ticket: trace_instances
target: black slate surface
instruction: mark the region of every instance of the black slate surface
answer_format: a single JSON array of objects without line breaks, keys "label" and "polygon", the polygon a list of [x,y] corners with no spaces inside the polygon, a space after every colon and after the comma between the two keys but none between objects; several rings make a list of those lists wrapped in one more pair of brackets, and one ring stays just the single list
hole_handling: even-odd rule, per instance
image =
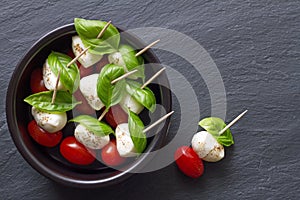
[{"label": "black slate surface", "polygon": [[[299,199],[300,172],[299,151],[300,139],[299,135],[300,111],[300,2],[296,0],[281,1],[277,0],[256,1],[198,1],[194,0],[179,2],[169,0],[163,1],[83,1],[51,0],[44,1],[2,0],[0,8],[0,42],[1,46],[0,63],[1,68],[0,147],[0,199],[154,199]],[[7,126],[5,112],[5,98],[9,79],[20,58],[37,39],[51,30],[64,24],[71,23],[74,17],[78,17],[111,20],[117,25],[128,28],[154,26],[172,29],[182,32],[195,40],[207,50],[217,65],[225,84],[227,99],[227,110],[226,121],[230,120],[245,108],[249,109],[248,114],[236,125],[232,128],[236,144],[226,151],[227,155],[223,161],[213,164],[206,164],[204,176],[196,180],[191,179],[180,173],[174,163],[161,170],[149,173],[135,175],[122,184],[113,187],[91,190],[83,190],[64,187],[45,178],[30,167],[17,151],[10,137]],[[210,115],[210,99],[206,88],[198,87],[204,83],[199,74],[179,68],[187,63],[183,60],[165,52],[156,51],[162,62],[179,70],[193,86],[200,102],[201,118]],[[178,113],[173,116],[169,139],[176,133],[176,126],[180,117]],[[174,101],[174,110],[179,108],[178,102]]]}]

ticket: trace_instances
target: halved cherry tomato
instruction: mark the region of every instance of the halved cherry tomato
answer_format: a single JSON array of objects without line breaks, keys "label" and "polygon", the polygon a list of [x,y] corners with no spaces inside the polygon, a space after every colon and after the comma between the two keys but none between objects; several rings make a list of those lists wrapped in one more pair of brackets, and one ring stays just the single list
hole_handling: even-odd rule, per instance
[{"label": "halved cherry tomato", "polygon": [[202,161],[199,157],[194,151],[191,147],[185,146],[181,146],[183,147],[178,148],[175,153],[175,157],[176,163],[179,169],[186,175],[193,178],[197,178],[201,176],[203,174],[204,170],[204,166]]},{"label": "halved cherry tomato", "polygon": [[94,71],[96,72],[94,73],[100,73],[101,69],[106,65],[109,64],[108,58],[107,55],[104,55],[99,62],[96,63]]},{"label": "halved cherry tomato", "polygon": [[75,109],[82,113],[82,114],[86,114],[90,115],[95,113],[95,110],[90,106],[85,98],[82,94],[80,90],[78,89],[74,94],[75,97],[77,101],[81,101],[83,103],[76,105]]},{"label": "halved cherry tomato", "polygon": [[32,93],[36,93],[44,91],[47,91],[47,87],[46,89],[43,78],[42,69],[43,68],[38,68],[34,69],[31,75],[30,81],[30,85]]},{"label": "halved cherry tomato", "polygon": [[120,105],[116,105],[111,107],[110,108],[108,112],[105,116],[105,120],[114,128],[116,128],[118,124],[127,123],[128,121],[128,116],[126,112],[122,109]]},{"label": "halved cherry tomato", "polygon": [[57,145],[61,140],[63,135],[61,131],[56,132],[54,133],[50,133],[46,131],[39,126],[38,125],[35,120],[32,120],[28,125],[28,131],[30,135],[38,144],[48,147],[53,147]]},{"label": "halved cherry tomato", "polygon": [[123,164],[126,159],[123,157],[121,157],[118,151],[116,146],[116,142],[115,139],[113,139],[102,149],[101,154],[101,156],[104,163],[105,164],[108,166],[117,166]]},{"label": "halved cherry tomato", "polygon": [[95,160],[95,154],[94,150],[88,149],[82,144],[79,142],[78,142],[74,136],[68,136],[70,137],[66,137],[62,142],[60,146],[60,152],[63,157],[71,163],[79,165],[88,165],[94,162]]}]

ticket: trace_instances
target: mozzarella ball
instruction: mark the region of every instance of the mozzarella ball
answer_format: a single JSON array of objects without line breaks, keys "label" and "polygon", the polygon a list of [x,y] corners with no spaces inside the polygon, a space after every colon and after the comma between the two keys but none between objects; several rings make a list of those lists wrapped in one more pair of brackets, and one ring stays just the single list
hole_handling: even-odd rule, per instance
[{"label": "mozzarella ball", "polygon": [[192,139],[192,146],[193,150],[197,153],[200,158],[206,161],[211,162],[216,162],[224,158],[225,153],[224,151],[224,147],[220,144],[218,142],[211,134],[206,131],[202,131],[195,134]]},{"label": "mozzarella ball", "polygon": [[138,155],[134,146],[134,144],[130,136],[129,127],[128,128],[128,123],[122,123],[117,126],[115,131],[116,137],[116,141],[117,149],[121,157],[134,157]]},{"label": "mozzarella ball", "polygon": [[104,136],[98,136],[91,132],[82,125],[79,124],[75,129],[74,134],[74,135],[78,142],[79,142],[85,146],[92,149],[100,149],[102,148],[109,143],[110,139],[110,138],[108,135]]},{"label": "mozzarella ball", "polygon": [[93,109],[98,110],[99,110],[104,107],[104,105],[97,95],[97,84],[98,74],[93,74],[82,78],[80,81],[80,85],[79,87],[81,92],[86,99],[88,103]]},{"label": "mozzarella ball", "polygon": [[[86,51],[78,60],[82,65],[83,67],[87,68],[93,65],[99,61],[101,60],[102,56],[103,55],[93,54],[88,51]],[[83,43],[79,36],[73,36],[72,39],[72,49],[75,56],[77,56],[82,53],[81,52],[85,50],[86,48]]]},{"label": "mozzarella ball", "polygon": [[[120,52],[116,52],[111,54],[108,56],[108,58],[109,63],[115,64],[119,66],[122,66],[123,67],[125,72],[129,72],[129,71],[123,58],[121,53]],[[133,75],[128,76],[128,78],[133,79],[138,79],[138,78],[135,74],[131,74]]]},{"label": "mozzarella ball", "polygon": [[62,113],[50,113],[44,112],[39,110],[34,107],[32,107],[32,114],[35,120],[39,126],[45,130],[50,133],[53,133],[58,131],[62,129],[66,125],[67,121],[67,116],[66,112]]},{"label": "mozzarella ball", "polygon": [[116,52],[111,54],[108,56],[108,60],[110,64],[111,63],[124,67],[124,69],[127,73],[128,70],[124,61],[121,53],[120,52]]},{"label": "mozzarella ball", "polygon": [[[56,85],[57,77],[52,71],[49,65],[48,64],[48,59],[46,59],[46,61],[43,66],[43,78],[45,86],[48,90],[54,90]],[[66,90],[62,84],[61,81],[59,81],[57,90]]]},{"label": "mozzarella ball", "polygon": [[128,109],[137,114],[139,114],[144,108],[145,107],[138,102],[131,96],[129,95],[131,94],[125,93],[123,97],[121,101],[120,100],[120,105],[125,112],[129,111],[128,110]]}]

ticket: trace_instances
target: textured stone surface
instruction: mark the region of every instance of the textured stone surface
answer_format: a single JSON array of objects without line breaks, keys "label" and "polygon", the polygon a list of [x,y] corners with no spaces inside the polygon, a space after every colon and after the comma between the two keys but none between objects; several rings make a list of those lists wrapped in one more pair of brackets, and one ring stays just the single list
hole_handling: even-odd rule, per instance
[{"label": "textured stone surface", "polygon": [[[99,199],[242,199],[299,199],[300,169],[299,156],[300,96],[300,2],[296,0],[282,1],[276,0],[258,1],[201,1],[192,0],[179,3],[170,0],[162,1],[143,1],[139,3],[132,0],[122,1],[52,0],[12,1],[2,0],[0,10],[0,42],[1,46],[0,63],[1,69],[0,146],[0,199],[70,199],[80,199],[84,198]],[[155,26],[173,29],[186,34],[196,40],[208,51],[220,70],[225,85],[227,97],[227,121],[231,119],[245,108],[249,109],[249,113],[233,128],[236,144],[227,150],[226,160],[213,164],[206,164],[204,177],[196,180],[188,178],[181,174],[174,163],[161,170],[150,173],[135,175],[127,181],[114,187],[92,190],[82,190],[63,187],[43,177],[30,167],[17,151],[9,135],[5,114],[5,96],[8,84],[8,80],[21,57],[36,40],[49,31],[64,24],[71,23],[74,17],[110,19],[117,25],[128,28]],[[187,65],[186,61],[168,53],[157,51],[162,62],[179,70],[191,83],[200,100],[201,118],[210,115],[210,99],[205,86],[199,74],[184,70],[182,66]],[[176,131],[176,124],[180,117],[178,113],[173,116],[173,124],[170,131],[170,138]],[[178,102],[174,101],[174,110],[179,108]]]}]

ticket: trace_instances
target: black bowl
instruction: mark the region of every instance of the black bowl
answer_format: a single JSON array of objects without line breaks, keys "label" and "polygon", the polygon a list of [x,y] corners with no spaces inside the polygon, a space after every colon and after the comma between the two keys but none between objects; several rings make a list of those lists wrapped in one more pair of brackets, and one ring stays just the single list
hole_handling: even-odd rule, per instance
[{"label": "black bowl", "polygon": [[[43,175],[55,181],[66,185],[90,188],[95,187],[105,186],[118,183],[133,174],[131,172],[141,167],[151,160],[147,158],[147,153],[158,149],[164,144],[164,140],[171,120],[167,119],[164,127],[153,136],[148,139],[148,144],[146,149],[142,155],[135,159],[131,159],[130,162],[122,166],[122,170],[116,170],[108,167],[97,161],[91,165],[83,167],[70,164],[59,154],[59,147],[51,148],[43,147],[34,142],[27,132],[27,126],[32,117],[30,113],[30,106],[23,101],[24,98],[31,94],[29,81],[31,73],[36,67],[41,67],[52,50],[61,52],[65,52],[71,48],[71,37],[76,34],[74,24],[69,24],[56,29],[47,34],[34,44],[25,55],[17,66],[12,76],[9,86],[6,99],[6,111],[8,126],[15,145],[27,162],[35,169]],[[162,105],[167,112],[171,111],[171,93],[167,77],[164,72],[157,80],[159,84],[150,84],[149,86],[155,94],[157,99],[157,103]],[[137,48],[145,46],[139,39],[132,35],[122,33],[121,42],[129,44]],[[146,63],[160,63],[158,59],[150,49],[143,54]],[[146,74],[152,75],[156,66],[146,67]],[[142,120],[149,118],[149,113],[143,112],[141,115]],[[163,110],[157,110],[156,112],[163,114]],[[122,32],[122,29],[118,29]]]}]

